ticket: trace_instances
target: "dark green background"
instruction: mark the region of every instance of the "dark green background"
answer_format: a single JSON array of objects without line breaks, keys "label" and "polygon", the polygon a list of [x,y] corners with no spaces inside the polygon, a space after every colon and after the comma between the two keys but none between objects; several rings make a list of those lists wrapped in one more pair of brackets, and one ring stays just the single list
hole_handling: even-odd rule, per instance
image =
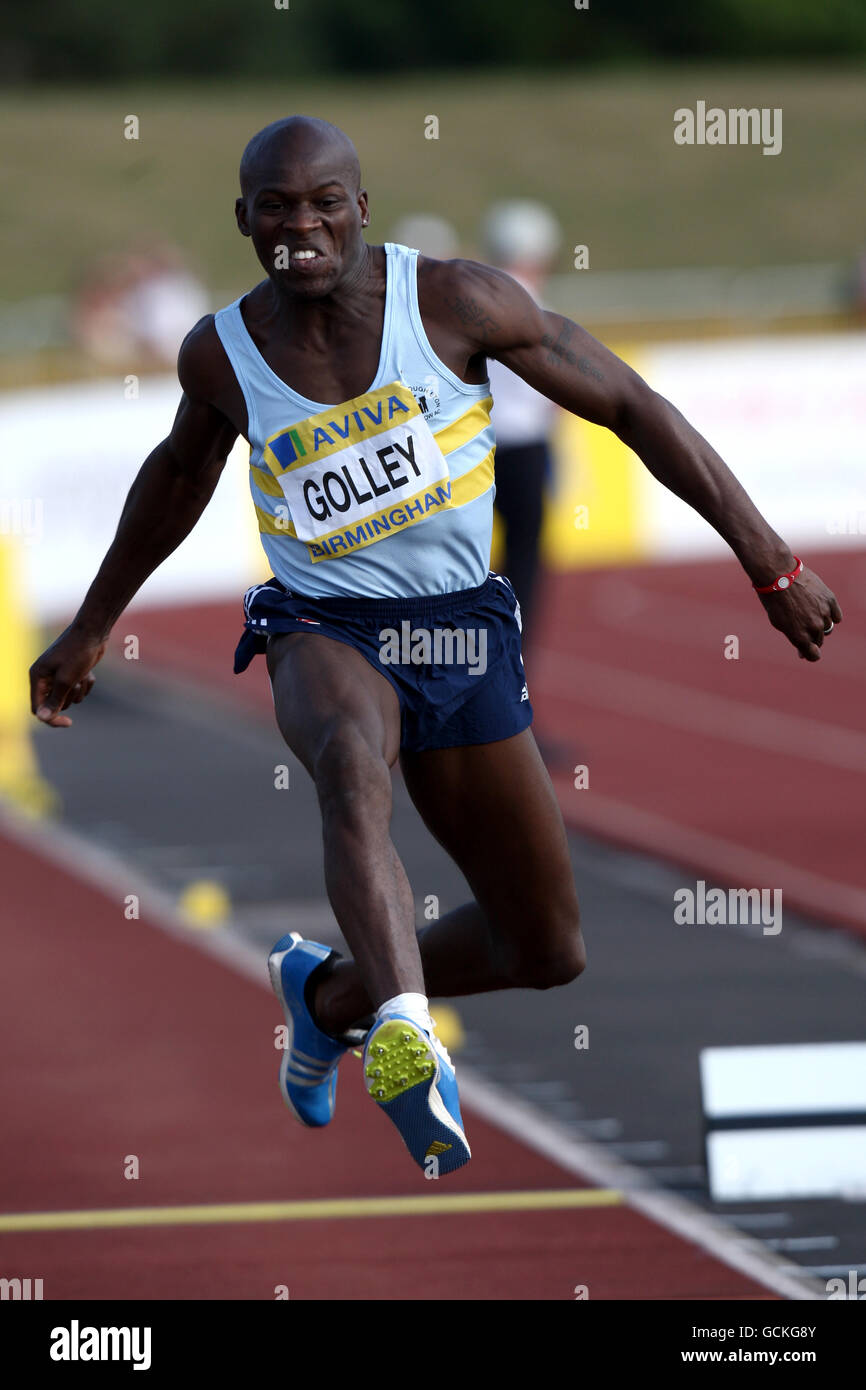
[{"label": "dark green background", "polygon": [[427,4],[406,0],[290,0],[290,9],[276,11],[272,0],[150,0],[124,5],[112,0],[39,0],[20,10],[0,41],[0,74],[7,80],[85,80],[90,84],[119,77],[257,75],[307,81],[319,74],[453,69],[615,64],[684,57],[722,60],[838,57],[866,53],[866,3],[862,0],[700,0],[591,0],[588,11],[575,11],[573,0],[440,0]]}]

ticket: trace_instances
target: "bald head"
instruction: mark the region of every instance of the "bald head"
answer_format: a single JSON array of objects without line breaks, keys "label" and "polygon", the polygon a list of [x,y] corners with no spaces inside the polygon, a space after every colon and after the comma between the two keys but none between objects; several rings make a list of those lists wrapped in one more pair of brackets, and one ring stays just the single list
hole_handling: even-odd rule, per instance
[{"label": "bald head", "polygon": [[361,187],[358,155],[352,142],[337,126],[320,118],[296,115],[272,123],[256,134],[245,148],[240,167],[241,196],[235,200],[235,215],[241,234],[252,239],[257,257],[280,294],[308,300],[330,295],[346,281],[369,275],[370,253],[361,231],[370,223],[366,190]]},{"label": "bald head", "polygon": [[360,191],[361,173],[357,152],[351,140],[340,128],[321,118],[295,115],[270,123],[250,139],[243,153],[240,166],[241,193],[244,198],[263,180],[267,181],[270,173],[286,161],[326,167],[331,176],[340,180],[351,194],[356,195]]}]

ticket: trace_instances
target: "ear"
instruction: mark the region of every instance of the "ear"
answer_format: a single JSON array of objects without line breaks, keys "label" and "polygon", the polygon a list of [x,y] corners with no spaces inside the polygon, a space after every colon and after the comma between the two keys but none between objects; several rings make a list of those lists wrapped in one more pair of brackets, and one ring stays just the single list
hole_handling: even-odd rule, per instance
[{"label": "ear", "polygon": [[235,214],[238,227],[242,234],[248,238],[251,234],[247,213],[246,202],[243,197],[238,197],[235,202]]},{"label": "ear", "polygon": [[370,222],[370,216],[368,204],[368,197],[366,189],[361,189],[358,196],[358,204],[361,215],[361,226],[366,227]]}]

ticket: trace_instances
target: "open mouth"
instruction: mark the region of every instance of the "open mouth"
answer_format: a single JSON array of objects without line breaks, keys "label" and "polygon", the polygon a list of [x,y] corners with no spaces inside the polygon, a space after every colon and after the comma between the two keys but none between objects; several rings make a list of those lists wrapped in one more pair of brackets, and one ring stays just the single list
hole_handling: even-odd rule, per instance
[{"label": "open mouth", "polygon": [[290,253],[289,262],[292,269],[309,270],[325,259],[322,253],[314,248],[296,250]]}]

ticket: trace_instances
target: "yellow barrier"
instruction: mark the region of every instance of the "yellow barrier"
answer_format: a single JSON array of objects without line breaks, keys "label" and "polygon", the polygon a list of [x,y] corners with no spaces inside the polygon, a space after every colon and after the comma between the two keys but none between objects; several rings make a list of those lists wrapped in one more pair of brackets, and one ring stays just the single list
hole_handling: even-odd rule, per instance
[{"label": "yellow barrier", "polygon": [[[554,475],[546,497],[541,542],[541,556],[547,567],[562,571],[585,566],[637,562],[645,555],[638,510],[639,485],[645,465],[612,433],[562,410],[558,416],[553,435]],[[494,530],[491,566],[496,569],[503,564],[503,528],[497,515]],[[614,347],[614,351],[640,372],[639,353],[629,348]]]},{"label": "yellow barrier", "polygon": [[[565,570],[591,565],[626,563],[639,560],[643,554],[638,511],[638,484],[644,465],[613,433],[563,411],[559,417],[553,440],[555,464],[554,486],[546,501],[542,548],[543,559],[552,569]],[[640,372],[636,352],[616,346],[613,350]]]},{"label": "yellow barrier", "polygon": [[41,774],[32,744],[32,734],[38,726],[29,711],[28,668],[38,654],[37,636],[28,614],[23,588],[19,552],[21,543],[13,537],[0,534],[0,796],[32,818],[54,813],[59,807],[59,798],[54,788]]}]

